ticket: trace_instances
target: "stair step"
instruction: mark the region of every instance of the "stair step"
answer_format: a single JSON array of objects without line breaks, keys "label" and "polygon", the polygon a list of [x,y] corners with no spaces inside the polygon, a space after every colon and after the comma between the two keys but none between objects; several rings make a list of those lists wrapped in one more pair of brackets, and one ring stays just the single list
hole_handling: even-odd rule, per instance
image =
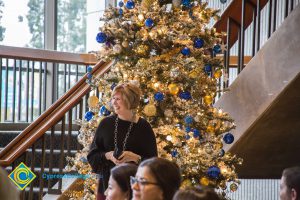
[{"label": "stair step", "polygon": [[[18,131],[0,131],[0,147],[4,147],[10,143],[16,136],[20,134],[20,132]],[[61,133],[60,131],[56,131],[54,132],[54,136],[52,139],[54,148],[60,149],[61,141]],[[77,143],[78,145],[77,139],[78,131],[72,131],[70,137],[70,145],[71,149],[77,149]],[[50,148],[51,134],[50,130],[45,133],[45,142],[46,148]],[[65,131],[64,138],[64,144],[66,148],[66,146],[69,135],[68,131]],[[38,140],[40,141],[36,143],[36,148],[41,148],[41,140]]]}]

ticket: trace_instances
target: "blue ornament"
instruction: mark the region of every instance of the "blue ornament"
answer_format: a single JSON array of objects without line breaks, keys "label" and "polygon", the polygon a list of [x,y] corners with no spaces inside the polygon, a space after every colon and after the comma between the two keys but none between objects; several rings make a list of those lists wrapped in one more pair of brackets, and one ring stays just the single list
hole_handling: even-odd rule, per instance
[{"label": "blue ornament", "polygon": [[80,160],[81,162],[86,163],[88,162],[87,158],[83,157],[81,157]]},{"label": "blue ornament", "polygon": [[89,111],[85,113],[85,118],[88,122],[89,121],[93,118],[94,114],[93,112]]},{"label": "blue ornament", "polygon": [[99,32],[96,37],[96,41],[99,43],[105,43],[107,39],[107,35],[103,32]]},{"label": "blue ornament", "polygon": [[188,7],[190,7],[191,3],[190,4],[190,0],[182,0],[182,2],[181,2],[183,6]]},{"label": "blue ornament", "polygon": [[145,26],[146,26],[150,28],[154,25],[154,21],[150,18],[147,18],[145,21]]},{"label": "blue ornament", "polygon": [[193,117],[189,115],[187,115],[184,119],[185,123],[188,124],[192,124],[193,122]]},{"label": "blue ornament", "polygon": [[121,1],[118,3],[119,7],[123,7],[124,6],[124,2],[122,1]]},{"label": "blue ornament", "polygon": [[191,52],[189,48],[188,47],[184,47],[181,51],[181,53],[185,56],[187,56],[191,54]]},{"label": "blue ornament", "polygon": [[212,167],[209,167],[207,171],[207,175],[212,178],[215,179],[219,178],[220,172],[220,171],[219,167],[215,166],[210,166]]},{"label": "blue ornament", "polygon": [[219,153],[219,156],[223,157],[225,154],[225,153],[224,149],[221,149]]},{"label": "blue ornament", "polygon": [[185,92],[181,92],[179,93],[179,97],[182,99],[187,100],[191,99],[191,95],[190,92],[186,91]]},{"label": "blue ornament", "polygon": [[116,83],[112,83],[111,88],[112,91],[117,85]]},{"label": "blue ornament", "polygon": [[186,134],[185,137],[186,140],[189,140],[190,139],[190,135],[188,134]]},{"label": "blue ornament", "polygon": [[90,66],[87,67],[87,72],[90,72],[88,73],[92,72],[92,69],[94,69]]},{"label": "blue ornament", "polygon": [[193,132],[193,137],[196,138],[200,137],[200,131],[196,129],[194,129]]},{"label": "blue ornament", "polygon": [[188,134],[191,130],[191,127],[190,126],[186,126],[185,130]]},{"label": "blue ornament", "polygon": [[91,73],[87,73],[87,77],[88,79],[92,79],[92,75],[93,76]]},{"label": "blue ornament", "polygon": [[135,7],[135,3],[131,0],[128,0],[126,4],[126,8],[129,9],[133,9]]},{"label": "blue ornament", "polygon": [[156,92],[158,93],[155,93],[154,98],[156,101],[162,101],[164,98],[164,94],[160,92]]},{"label": "blue ornament", "polygon": [[219,1],[223,4],[227,2],[227,0],[221,0]]},{"label": "blue ornament", "polygon": [[222,50],[220,45],[218,44],[216,44],[213,48],[213,52],[216,54],[221,53]]},{"label": "blue ornament", "polygon": [[100,115],[106,116],[110,115],[111,112],[104,106],[101,106],[100,111],[99,110]]},{"label": "blue ornament", "polygon": [[233,134],[229,133],[228,133],[224,135],[223,140],[226,144],[230,144],[234,141],[234,137]]},{"label": "blue ornament", "polygon": [[120,8],[119,11],[119,15],[123,15],[123,9]]},{"label": "blue ornament", "polygon": [[194,47],[197,48],[202,48],[204,44],[204,40],[200,38],[196,38],[194,41]]},{"label": "blue ornament", "polygon": [[204,71],[207,73],[211,73],[212,71],[212,66],[210,64],[206,64],[204,67]]},{"label": "blue ornament", "polygon": [[178,153],[176,150],[172,150],[171,153],[172,157],[176,157]]}]

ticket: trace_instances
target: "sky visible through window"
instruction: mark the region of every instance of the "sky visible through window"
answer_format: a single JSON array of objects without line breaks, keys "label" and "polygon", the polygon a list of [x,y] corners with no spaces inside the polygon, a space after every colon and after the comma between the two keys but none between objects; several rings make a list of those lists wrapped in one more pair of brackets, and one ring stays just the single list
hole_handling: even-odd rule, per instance
[{"label": "sky visible through window", "polygon": [[[29,30],[27,17],[26,16],[29,10],[28,4],[28,0],[3,0],[4,6],[2,9],[3,10],[1,22],[1,26],[2,26],[6,29],[4,35],[4,40],[0,42],[1,46],[2,45],[21,47],[25,47],[30,42],[31,34]],[[92,51],[99,50],[100,46],[96,41],[95,38],[101,24],[99,19],[102,14],[105,7],[105,0],[87,0],[87,11],[85,16],[87,20],[87,27],[86,32],[87,40],[86,38],[87,44],[87,52]]]}]

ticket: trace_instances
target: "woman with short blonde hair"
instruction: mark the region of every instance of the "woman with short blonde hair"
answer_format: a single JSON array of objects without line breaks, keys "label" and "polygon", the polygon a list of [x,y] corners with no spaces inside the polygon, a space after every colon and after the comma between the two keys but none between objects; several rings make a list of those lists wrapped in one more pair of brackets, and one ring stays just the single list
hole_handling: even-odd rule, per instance
[{"label": "woman with short blonde hair", "polygon": [[104,118],[100,123],[96,131],[94,139],[90,148],[90,151],[87,157],[90,164],[94,172],[100,174],[101,180],[98,189],[99,194],[103,194],[107,187],[110,174],[110,169],[119,164],[131,162],[137,164],[142,160],[157,156],[157,147],[154,133],[149,123],[144,119],[136,115],[136,110],[139,105],[141,93],[140,89],[135,85],[128,83],[124,83],[118,85],[113,89],[111,103],[115,114]]}]

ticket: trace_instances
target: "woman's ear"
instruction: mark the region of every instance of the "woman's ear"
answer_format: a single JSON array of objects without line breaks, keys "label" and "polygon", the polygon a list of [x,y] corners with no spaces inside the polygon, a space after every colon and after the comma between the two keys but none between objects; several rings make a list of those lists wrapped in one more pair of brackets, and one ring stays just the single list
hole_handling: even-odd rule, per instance
[{"label": "woman's ear", "polygon": [[125,199],[123,200],[130,200],[130,191],[127,191],[125,194]]},{"label": "woman's ear", "polygon": [[298,199],[298,198],[300,194],[297,194],[297,192],[293,187],[291,190],[291,199],[294,200]]}]

